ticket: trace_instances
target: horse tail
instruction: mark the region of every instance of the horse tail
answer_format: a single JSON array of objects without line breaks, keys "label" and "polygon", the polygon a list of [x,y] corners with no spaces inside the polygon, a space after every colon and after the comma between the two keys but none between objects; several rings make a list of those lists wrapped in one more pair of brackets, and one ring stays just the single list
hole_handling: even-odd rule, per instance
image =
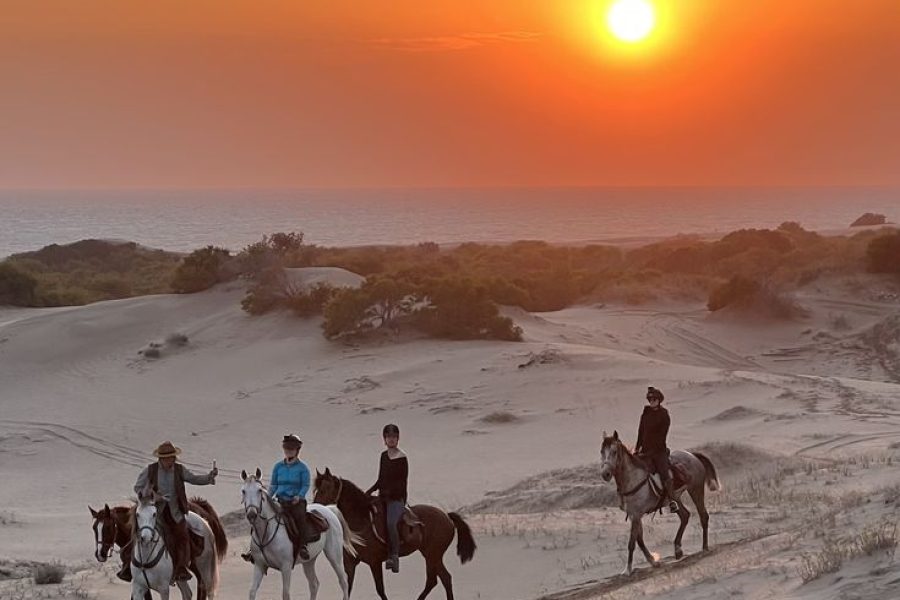
[{"label": "horse tail", "polygon": [[336,516],[341,524],[343,535],[343,550],[355,558],[357,556],[357,552],[354,545],[364,546],[364,539],[354,532],[349,525],[341,512],[336,505],[334,505],[329,507]]},{"label": "horse tail", "polygon": [[193,497],[189,501],[202,510],[201,516],[205,518],[209,525],[214,537],[216,546],[216,553],[218,561],[222,562],[226,556],[228,547],[227,537],[218,514],[209,502],[203,498],[199,497]]},{"label": "horse tail", "polygon": [[718,477],[715,467],[710,459],[704,454],[697,452],[692,453],[700,460],[704,467],[705,471],[705,481],[708,486],[710,491],[719,491],[723,489],[723,487]]},{"label": "horse tail", "polygon": [[457,533],[457,553],[460,558],[462,564],[464,564],[472,559],[477,547],[469,526],[458,513],[451,512],[447,514],[455,526]]}]

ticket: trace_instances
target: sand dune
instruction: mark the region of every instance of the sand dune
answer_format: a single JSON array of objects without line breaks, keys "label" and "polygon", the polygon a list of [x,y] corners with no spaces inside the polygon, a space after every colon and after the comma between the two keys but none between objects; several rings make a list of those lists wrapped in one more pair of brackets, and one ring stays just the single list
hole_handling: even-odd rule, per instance
[{"label": "sand dune", "polygon": [[[284,432],[297,431],[305,441],[303,456],[312,468],[326,468],[367,486],[376,474],[382,424],[398,421],[411,462],[413,500],[467,511],[480,546],[474,561],[464,567],[448,556],[458,598],[612,598],[662,594],[677,598],[746,598],[838,598],[851,583],[856,597],[885,597],[899,589],[882,554],[846,561],[843,570],[802,586],[798,568],[830,536],[857,530],[895,514],[883,486],[900,484],[892,463],[900,440],[900,404],[895,374],[897,302],[852,298],[835,285],[805,291],[799,298],[811,316],[795,323],[747,323],[711,317],[698,305],[576,307],[545,315],[508,311],[525,330],[524,343],[415,341],[344,345],[323,340],[318,322],[281,315],[249,317],[239,309],[243,289],[236,284],[193,295],[143,297],[69,309],[0,311],[0,469],[7,484],[0,487],[0,560],[61,560],[75,571],[66,582],[97,598],[121,598],[129,588],[94,563],[88,504],[126,502],[137,473],[159,441],[171,439],[184,449],[184,463],[205,470],[216,460],[222,474],[216,486],[189,490],[210,499],[222,515],[238,508],[238,474],[242,468],[271,468]],[[712,495],[711,553],[624,580],[614,577],[624,564],[627,531],[610,486],[594,477],[600,433],[614,429],[633,442],[647,384],[663,388],[674,422],[670,441],[677,448],[704,446],[719,466],[726,491]],[[237,536],[223,568],[222,599],[245,597],[251,570],[235,556],[248,542]],[[411,557],[387,585],[392,598],[417,595],[425,578],[420,559]],[[647,523],[647,540],[655,550],[669,557],[677,521],[663,516]],[[359,283],[356,275],[334,269],[292,273],[301,282]],[[684,547],[689,554],[700,548],[696,517],[688,527]],[[372,597],[370,575],[362,573],[354,597]],[[279,597],[281,584],[271,575],[263,586],[263,598]],[[336,585],[326,572],[320,598],[336,598]],[[155,341],[164,350],[157,359],[138,354]],[[0,597],[25,584],[0,580]],[[297,571],[294,597],[306,598],[305,583]],[[165,345],[175,332],[187,336],[187,345]],[[852,494],[875,489],[870,503],[854,500]]]}]

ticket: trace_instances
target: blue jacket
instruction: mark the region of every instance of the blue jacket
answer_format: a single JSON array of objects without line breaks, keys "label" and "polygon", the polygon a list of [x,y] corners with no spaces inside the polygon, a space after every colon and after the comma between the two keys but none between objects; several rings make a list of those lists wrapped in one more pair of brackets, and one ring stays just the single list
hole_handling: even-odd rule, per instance
[{"label": "blue jacket", "polygon": [[274,465],[270,481],[269,493],[280,501],[292,500],[295,496],[305,499],[310,486],[310,472],[306,464],[299,460],[290,464],[282,460]]}]

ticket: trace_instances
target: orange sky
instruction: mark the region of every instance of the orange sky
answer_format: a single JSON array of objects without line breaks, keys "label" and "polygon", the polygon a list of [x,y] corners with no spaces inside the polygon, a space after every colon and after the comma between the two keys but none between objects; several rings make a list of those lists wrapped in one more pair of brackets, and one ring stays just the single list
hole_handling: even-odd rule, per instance
[{"label": "orange sky", "polygon": [[500,185],[808,185],[855,184],[900,185],[900,0],[655,0],[667,21],[654,46],[630,55],[606,43],[597,19],[605,0],[0,0],[0,187],[463,186]]}]

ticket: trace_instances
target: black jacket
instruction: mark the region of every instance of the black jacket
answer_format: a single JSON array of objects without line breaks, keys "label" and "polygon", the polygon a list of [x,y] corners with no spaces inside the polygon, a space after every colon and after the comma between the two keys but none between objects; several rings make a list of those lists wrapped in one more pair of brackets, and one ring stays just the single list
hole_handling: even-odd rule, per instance
[{"label": "black jacket", "polygon": [[636,452],[650,455],[667,452],[666,438],[670,425],[670,418],[666,409],[660,406],[656,409],[646,406],[642,414],[635,448]]},{"label": "black jacket", "polygon": [[408,461],[406,455],[392,460],[388,457],[388,453],[385,451],[381,454],[378,480],[366,493],[371,493],[378,489],[380,498],[385,501],[400,501],[405,503],[407,499]]}]

